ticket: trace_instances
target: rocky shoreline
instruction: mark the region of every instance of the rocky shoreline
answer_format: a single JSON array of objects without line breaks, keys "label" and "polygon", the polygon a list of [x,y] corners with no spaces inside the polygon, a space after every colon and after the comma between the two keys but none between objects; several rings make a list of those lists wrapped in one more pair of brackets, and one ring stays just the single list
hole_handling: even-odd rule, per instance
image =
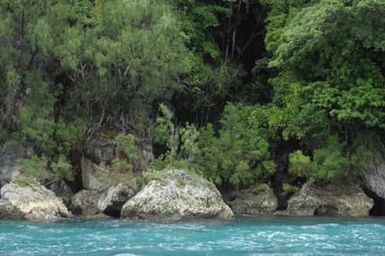
[{"label": "rocky shoreline", "polygon": [[277,199],[269,186],[265,185],[265,190],[254,192],[249,190],[236,192],[232,199],[225,202],[219,192],[214,185],[196,174],[181,170],[159,171],[159,178],[150,180],[140,188],[135,180],[118,184],[102,192],[93,190],[82,190],[73,195],[70,201],[66,202],[64,197],[59,195],[39,184],[18,185],[14,181],[1,187],[0,212],[0,219],[54,220],[54,219],[75,217],[79,216],[89,218],[112,217],[117,218],[162,221],[176,221],[190,219],[230,219],[237,215],[243,215],[264,216],[268,215],[311,216],[317,215],[328,216],[368,216],[374,205],[374,200],[367,196],[361,188],[355,184],[346,185],[305,183],[301,190],[290,198],[287,209],[278,211]]},{"label": "rocky shoreline", "polygon": [[82,186],[75,191],[64,181],[57,182],[46,187],[36,181],[25,184],[19,184],[16,178],[19,174],[17,159],[25,155],[28,150],[22,150],[14,144],[3,147],[0,157],[0,219],[54,220],[55,219],[77,217],[95,218],[106,217],[163,221],[176,221],[190,219],[230,219],[237,215],[265,216],[270,215],[301,216],[368,216],[373,214],[373,209],[381,208],[381,203],[385,202],[385,168],[383,162],[377,162],[372,165],[374,169],[362,173],[360,182],[326,183],[322,184],[311,181],[305,182],[300,189],[289,198],[285,208],[280,207],[277,197],[272,187],[267,184],[259,185],[257,189],[242,189],[221,194],[213,183],[205,179],[200,175],[186,170],[174,169],[149,172],[145,178],[140,174],[125,176],[122,181],[113,183],[109,180],[98,177],[97,171],[104,167],[106,162],[111,161],[118,152],[115,145],[103,143],[99,146],[93,145],[81,160],[81,167],[80,174]]}]

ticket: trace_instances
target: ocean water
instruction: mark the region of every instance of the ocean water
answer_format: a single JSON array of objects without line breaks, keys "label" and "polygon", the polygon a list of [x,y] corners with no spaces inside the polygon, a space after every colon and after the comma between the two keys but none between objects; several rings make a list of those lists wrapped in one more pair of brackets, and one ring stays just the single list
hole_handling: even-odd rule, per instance
[{"label": "ocean water", "polygon": [[11,221],[0,221],[0,255],[95,255],[99,256],[106,255],[128,256],[139,255],[160,255],[164,256],[181,255],[214,255],[218,256],[237,255],[385,255],[385,219],[376,218],[358,219],[326,218],[295,218],[272,217],[268,218],[242,218],[230,221],[195,221],[166,224],[162,223],[133,222],[118,220],[77,220],[46,223]]}]

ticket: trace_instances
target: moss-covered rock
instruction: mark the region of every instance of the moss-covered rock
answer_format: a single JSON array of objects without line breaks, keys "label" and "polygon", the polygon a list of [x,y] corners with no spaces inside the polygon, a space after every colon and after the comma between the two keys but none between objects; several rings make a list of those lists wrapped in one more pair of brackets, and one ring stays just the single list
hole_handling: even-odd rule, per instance
[{"label": "moss-covered rock", "polygon": [[258,189],[254,190],[250,189],[238,191],[233,194],[231,200],[228,200],[227,202],[235,214],[256,215],[270,215],[277,209],[278,205],[278,201],[272,189],[266,184],[262,184],[258,186]]},{"label": "moss-covered rock", "polygon": [[367,196],[361,188],[356,184],[351,183],[345,184],[336,184],[332,183],[322,184],[318,184],[314,182],[306,182],[298,193],[291,198],[288,203],[287,213],[286,214],[300,216],[311,216],[315,215],[332,216],[368,216],[370,210],[373,206],[373,200]]},{"label": "moss-covered rock", "polygon": [[27,147],[16,141],[7,141],[0,149],[0,186],[4,185],[10,182],[15,181],[16,178],[20,173],[19,167],[17,161],[27,156],[31,155],[33,152],[32,148]]},{"label": "moss-covered rock", "polygon": [[139,155],[134,136],[128,134],[118,133],[119,134],[113,133],[109,134],[96,134],[93,138],[86,141],[83,147],[83,156],[81,160],[81,175],[83,188],[87,190],[93,190],[101,192],[106,191],[109,187],[114,186],[133,177],[134,173],[135,165],[137,165]]},{"label": "moss-covered rock", "polygon": [[102,165],[98,165],[88,159],[84,158],[81,162],[81,175],[83,188],[87,190],[92,190],[102,192],[108,189],[108,179],[104,177],[108,177],[109,173],[109,171],[106,167]]}]

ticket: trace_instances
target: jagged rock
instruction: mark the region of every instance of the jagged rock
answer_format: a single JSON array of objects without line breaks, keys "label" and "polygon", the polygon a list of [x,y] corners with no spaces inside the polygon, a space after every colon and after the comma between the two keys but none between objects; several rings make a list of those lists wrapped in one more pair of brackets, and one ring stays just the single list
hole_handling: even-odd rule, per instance
[{"label": "jagged rock", "polygon": [[370,167],[365,170],[363,170],[360,174],[362,178],[364,187],[368,190],[375,194],[378,197],[384,200],[385,200],[385,159],[379,156],[375,157],[375,158],[370,165]]},{"label": "jagged rock", "polygon": [[109,215],[117,217],[120,216],[121,209],[124,204],[125,203],[138,192],[138,186],[135,179],[128,182],[120,183],[117,185],[109,188],[107,192],[103,193],[103,194],[100,198],[98,205],[98,209],[103,212]]},{"label": "jagged rock", "polygon": [[182,170],[173,170],[169,171],[164,171],[157,173],[159,177],[150,181],[142,190],[124,204],[121,213],[121,217],[146,219],[155,220],[176,220],[196,218],[215,218],[228,219],[234,217],[231,209],[224,203],[221,195],[214,185],[200,177]]},{"label": "jagged rock", "polygon": [[254,192],[250,190],[251,189],[238,191],[233,195],[234,199],[227,202],[232,210],[236,214],[259,215],[270,215],[277,209],[278,205],[278,201],[272,189],[266,184],[259,186],[258,191]]},{"label": "jagged rock", "polygon": [[94,137],[94,138],[87,141],[84,146],[84,153],[85,157],[89,159],[93,162],[97,164],[99,164],[103,162],[109,162],[113,160],[118,154],[118,146],[116,142],[110,139],[108,139],[106,135],[100,134]]},{"label": "jagged rock", "polygon": [[56,197],[53,192],[38,184],[30,184],[25,186],[21,186],[15,183],[10,183],[5,185],[1,189],[0,212],[0,218],[7,219],[17,219],[40,220],[56,219],[62,217],[70,217],[71,215],[60,198]]},{"label": "jagged rock", "polygon": [[103,180],[102,176],[103,177],[107,176],[109,171],[102,166],[94,163],[88,159],[83,158],[81,162],[81,170],[82,184],[84,189],[89,190],[93,190],[97,191],[102,192],[108,189],[108,180]]},{"label": "jagged rock", "polygon": [[50,185],[49,184],[49,189],[55,193],[55,195],[61,198],[67,207],[70,206],[73,195],[73,193],[71,189],[66,182],[62,181],[58,181],[60,182],[56,182]]},{"label": "jagged rock", "polygon": [[71,204],[71,210],[74,214],[78,215],[89,216],[97,215],[101,213],[99,209],[98,208],[98,202],[101,195],[101,193],[97,191],[81,190],[73,196]]},{"label": "jagged rock", "polygon": [[321,185],[314,182],[306,182],[298,193],[289,200],[287,211],[289,215],[306,216],[318,215],[333,216],[368,216],[370,210],[373,206],[373,200],[367,196],[357,184],[325,184]]},{"label": "jagged rock", "polygon": [[17,160],[32,154],[32,149],[25,147],[20,143],[15,141],[9,141],[4,144],[0,150],[0,186],[2,186],[9,182],[14,181],[19,174],[19,170],[17,164]]}]

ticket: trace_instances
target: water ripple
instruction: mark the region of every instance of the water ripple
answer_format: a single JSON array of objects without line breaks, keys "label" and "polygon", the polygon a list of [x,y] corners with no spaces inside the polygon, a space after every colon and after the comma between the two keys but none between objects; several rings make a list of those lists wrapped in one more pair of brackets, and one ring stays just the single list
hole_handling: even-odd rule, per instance
[{"label": "water ripple", "polygon": [[50,223],[35,223],[4,221],[0,222],[0,255],[73,255],[77,256],[88,255],[105,256],[110,255],[120,256],[167,255],[218,255],[222,256],[233,255],[366,255],[385,255],[385,219],[359,219],[293,218],[273,217],[271,218],[244,218],[228,222],[210,221],[203,221],[168,224],[143,223],[115,220],[80,220]]}]

